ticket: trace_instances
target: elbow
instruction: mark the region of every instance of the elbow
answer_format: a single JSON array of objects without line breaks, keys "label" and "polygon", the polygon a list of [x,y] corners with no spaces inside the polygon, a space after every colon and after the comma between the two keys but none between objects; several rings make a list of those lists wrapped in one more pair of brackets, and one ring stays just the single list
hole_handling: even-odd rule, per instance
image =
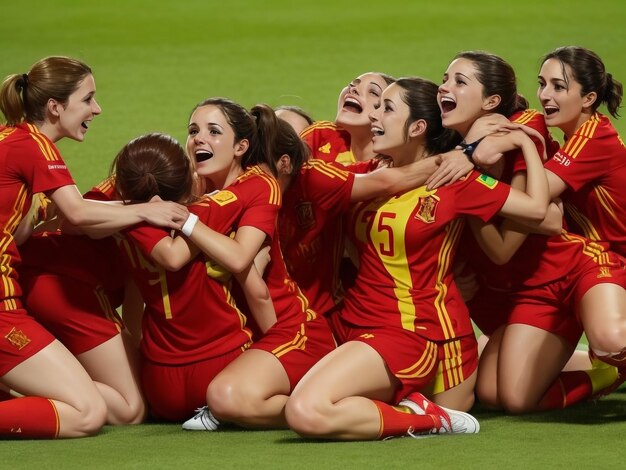
[{"label": "elbow", "polygon": [[511,259],[513,255],[513,253],[496,253],[498,254],[494,254],[490,255],[490,260],[496,265],[501,266],[507,264]]},{"label": "elbow", "polygon": [[541,223],[546,217],[548,210],[548,204],[536,204],[531,207],[527,209],[529,209],[526,216],[531,222],[536,223]]}]

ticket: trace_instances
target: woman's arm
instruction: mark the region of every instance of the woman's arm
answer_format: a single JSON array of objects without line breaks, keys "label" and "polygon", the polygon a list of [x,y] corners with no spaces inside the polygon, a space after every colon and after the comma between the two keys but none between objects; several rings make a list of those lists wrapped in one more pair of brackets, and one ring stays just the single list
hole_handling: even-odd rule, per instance
[{"label": "woman's arm", "polygon": [[196,222],[189,233],[185,233],[188,237],[198,248],[215,261],[234,274],[241,273],[250,266],[264,242],[266,238],[265,232],[253,226],[243,226],[238,228],[234,240],[213,230],[201,222]]},{"label": "woman's arm", "polygon": [[153,260],[165,269],[169,271],[178,271],[199,253],[200,250],[182,236],[171,237],[167,236],[160,240],[152,249],[150,256]]},{"label": "woman's arm", "polygon": [[235,276],[242,288],[251,314],[263,334],[276,323],[277,318],[272,299],[266,284],[261,276],[254,263]]},{"label": "woman's arm", "polygon": [[180,229],[188,216],[188,211],[184,206],[171,202],[162,201],[128,205],[115,205],[84,199],[74,184],[55,189],[49,196],[70,223],[80,227],[89,235],[106,236],[141,222],[146,222],[152,225]]}]

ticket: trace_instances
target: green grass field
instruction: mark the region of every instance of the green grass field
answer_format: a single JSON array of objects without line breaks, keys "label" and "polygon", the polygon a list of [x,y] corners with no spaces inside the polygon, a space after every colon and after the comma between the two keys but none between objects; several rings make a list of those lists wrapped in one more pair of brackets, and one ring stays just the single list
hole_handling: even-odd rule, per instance
[{"label": "green grass field", "polygon": [[[0,76],[25,72],[38,58],[55,54],[77,56],[93,67],[103,113],[93,122],[84,144],[63,140],[59,145],[82,191],[103,179],[116,152],[131,138],[150,131],[164,131],[184,142],[189,111],[198,102],[209,96],[226,96],[249,106],[258,103],[300,105],[319,119],[334,119],[337,94],[354,76],[373,69],[397,76],[418,75],[438,82],[454,53],[469,49],[485,49],[505,57],[517,71],[520,91],[536,106],[536,78],[542,55],[560,45],[579,44],[597,51],[614,77],[626,83],[626,36],[623,29],[626,7],[622,0],[573,0],[510,2],[483,0],[459,2],[318,0],[313,2],[232,0],[222,1],[109,0],[105,2],[64,0],[32,0],[28,3],[2,2],[1,19]],[[626,423],[626,388],[596,404],[587,404],[563,411],[513,418],[476,409],[483,430],[477,435],[366,443],[318,443],[303,441],[288,431],[248,432],[231,430],[210,434],[184,434],[178,425],[145,425],[123,428],[106,427],[99,437],[70,441],[0,441],[1,468],[168,468],[435,468],[623,468]],[[626,119],[615,122],[622,135],[626,135]]]}]

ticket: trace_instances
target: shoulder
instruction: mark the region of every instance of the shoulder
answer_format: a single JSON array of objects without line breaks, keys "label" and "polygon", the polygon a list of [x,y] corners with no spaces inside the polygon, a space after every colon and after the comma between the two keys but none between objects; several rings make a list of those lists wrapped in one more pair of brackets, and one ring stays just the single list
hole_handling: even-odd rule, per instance
[{"label": "shoulder", "polygon": [[277,180],[271,175],[267,173],[257,164],[246,169],[246,171],[235,180],[235,182],[225,189],[233,192],[242,198],[260,198],[266,199],[269,204],[281,205],[281,192]]}]

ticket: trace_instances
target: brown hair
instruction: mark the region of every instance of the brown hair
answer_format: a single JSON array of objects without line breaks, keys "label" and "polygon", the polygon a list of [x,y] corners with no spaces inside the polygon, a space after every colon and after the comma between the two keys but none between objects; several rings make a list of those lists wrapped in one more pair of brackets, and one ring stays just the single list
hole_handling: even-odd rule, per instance
[{"label": "brown hair", "polygon": [[25,120],[31,123],[44,122],[46,115],[46,107],[49,99],[53,99],[64,105],[67,104],[70,95],[77,90],[84,79],[92,73],[91,68],[84,63],[76,59],[60,56],[51,56],[40,60],[33,65],[26,74],[11,74],[5,78],[0,89],[0,110],[6,119],[7,125],[12,126]]},{"label": "brown hair", "polygon": [[305,110],[298,106],[288,105],[281,105],[274,108],[275,113],[276,112],[281,110],[293,112],[301,117],[310,125],[314,123],[313,119]]},{"label": "brown hair", "polygon": [[250,166],[262,163],[268,164],[274,177],[278,175],[276,163],[282,154],[289,154],[294,169],[299,160],[304,161],[308,158],[307,147],[288,123],[278,118],[272,108],[265,104],[259,104],[253,107],[249,113],[243,106],[225,98],[208,98],[193,108],[192,113],[200,107],[211,105],[218,107],[226,118],[235,135],[235,142],[246,139],[249,145],[241,160],[241,165],[244,169]]},{"label": "brown hair", "polygon": [[115,186],[122,199],[131,203],[148,202],[153,196],[158,196],[164,200],[184,203],[190,202],[193,183],[193,166],[181,145],[171,136],[159,133],[151,133],[136,138],[124,146],[117,155],[112,163],[111,172],[115,174]]},{"label": "brown hair", "polygon": [[460,135],[456,131],[442,127],[441,112],[437,99],[439,87],[434,82],[418,77],[407,77],[398,79],[395,83],[401,90],[401,98],[409,106],[409,117],[405,123],[404,132],[408,134],[408,129],[411,123],[422,118],[427,123],[426,134],[426,149],[429,155],[433,155],[449,151],[453,148],[462,140]]},{"label": "brown hair", "polygon": [[565,81],[569,84],[569,78],[564,65],[570,66],[574,80],[581,84],[581,91],[582,95],[592,92],[597,93],[597,98],[592,107],[594,112],[602,103],[606,103],[609,112],[613,117],[618,117],[623,93],[622,83],[613,78],[611,74],[606,72],[604,64],[598,55],[586,48],[575,46],[568,46],[558,48],[543,57],[542,64],[552,57],[560,62]]},{"label": "brown hair", "polygon": [[473,63],[477,71],[476,76],[478,80],[484,87],[483,97],[488,97],[494,95],[500,96],[500,104],[492,111],[508,117],[518,111],[522,111],[528,109],[528,101],[522,96],[518,94],[517,87],[516,76],[512,66],[503,59],[497,55],[482,51],[467,51],[456,54],[455,59],[462,58],[469,60]]}]

